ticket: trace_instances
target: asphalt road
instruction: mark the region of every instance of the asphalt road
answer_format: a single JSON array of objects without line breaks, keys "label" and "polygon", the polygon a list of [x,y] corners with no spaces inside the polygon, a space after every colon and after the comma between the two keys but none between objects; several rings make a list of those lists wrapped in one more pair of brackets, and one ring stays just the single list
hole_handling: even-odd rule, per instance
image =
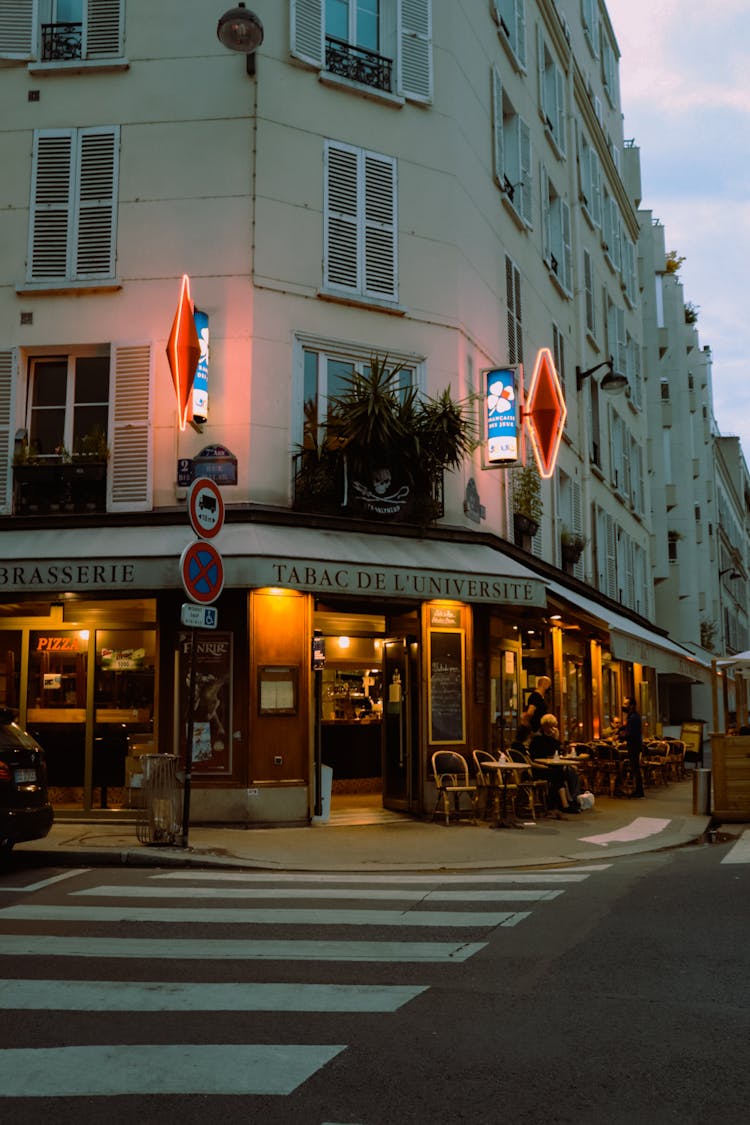
[{"label": "asphalt road", "polygon": [[40,1122],[248,1125],[388,1125],[471,1122],[685,1125],[746,1120],[750,1084],[746,1062],[750,1023],[746,996],[750,951],[747,939],[750,848],[730,840],[581,867],[519,873],[318,876],[252,872],[10,868],[0,878],[0,1112],[15,1125]]}]

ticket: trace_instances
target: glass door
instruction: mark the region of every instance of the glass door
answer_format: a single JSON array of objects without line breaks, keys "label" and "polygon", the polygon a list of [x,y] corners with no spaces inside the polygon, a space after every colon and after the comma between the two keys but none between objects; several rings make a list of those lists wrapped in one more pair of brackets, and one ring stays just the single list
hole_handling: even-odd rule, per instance
[{"label": "glass door", "polygon": [[521,643],[506,639],[499,641],[499,651],[492,656],[493,673],[491,687],[494,697],[493,703],[494,713],[493,748],[497,750],[507,750],[514,738],[520,721],[521,703],[520,675],[521,671]]},{"label": "glass door", "polygon": [[411,645],[406,638],[386,639],[383,644],[383,805],[389,809],[409,811],[418,799],[418,776],[416,760],[418,710],[417,701],[413,698],[418,680],[415,669],[416,657],[416,644]]},{"label": "glass door", "polygon": [[89,630],[67,631],[52,628],[30,632],[27,704],[27,728],[46,750],[48,777],[53,804],[57,807],[83,808],[86,777],[86,725]]}]

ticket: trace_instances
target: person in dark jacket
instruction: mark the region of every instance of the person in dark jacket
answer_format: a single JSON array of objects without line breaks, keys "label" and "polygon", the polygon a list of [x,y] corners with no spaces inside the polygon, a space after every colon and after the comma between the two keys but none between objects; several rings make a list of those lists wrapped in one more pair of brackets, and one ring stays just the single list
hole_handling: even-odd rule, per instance
[{"label": "person in dark jacket", "polygon": [[642,719],[636,708],[636,700],[632,697],[628,697],[623,704],[623,710],[625,714],[625,721],[619,736],[626,746],[635,782],[635,791],[630,795],[634,798],[645,798],[641,768],[641,756],[643,748],[642,733]]},{"label": "person in dark jacket", "polygon": [[[535,776],[545,777],[549,783],[549,806],[559,817],[564,813],[577,813],[581,810],[578,802],[579,782],[577,769],[562,763],[558,764],[533,766]],[[557,720],[553,714],[549,713],[542,717],[539,731],[532,738],[527,751],[533,762],[537,759],[551,759],[560,754],[561,750]]]},{"label": "person in dark jacket", "polygon": [[539,731],[542,717],[550,711],[547,702],[547,694],[551,686],[551,679],[546,676],[539,676],[534,691],[530,694],[523,720],[531,729],[534,734]]}]

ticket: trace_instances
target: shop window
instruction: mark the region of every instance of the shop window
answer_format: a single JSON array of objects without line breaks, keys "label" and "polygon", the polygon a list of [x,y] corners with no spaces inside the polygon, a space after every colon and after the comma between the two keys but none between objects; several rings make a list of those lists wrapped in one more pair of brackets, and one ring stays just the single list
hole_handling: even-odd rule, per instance
[{"label": "shop window", "polygon": [[89,630],[70,631],[44,630],[31,632],[30,638],[28,705],[29,721],[48,721],[62,711],[66,721],[85,722],[87,656],[89,637]]},{"label": "shop window", "polygon": [[20,633],[3,630],[0,634],[0,707],[6,707],[17,710],[19,705],[21,637]]}]

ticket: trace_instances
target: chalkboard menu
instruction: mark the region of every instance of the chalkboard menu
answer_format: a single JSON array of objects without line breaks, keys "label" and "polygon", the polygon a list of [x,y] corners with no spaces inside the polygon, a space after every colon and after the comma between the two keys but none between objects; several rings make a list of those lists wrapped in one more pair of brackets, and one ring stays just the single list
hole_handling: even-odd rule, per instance
[{"label": "chalkboard menu", "polygon": [[443,631],[430,630],[430,669],[429,692],[430,743],[461,743],[465,741],[465,726],[463,661],[464,633],[460,630]]}]

